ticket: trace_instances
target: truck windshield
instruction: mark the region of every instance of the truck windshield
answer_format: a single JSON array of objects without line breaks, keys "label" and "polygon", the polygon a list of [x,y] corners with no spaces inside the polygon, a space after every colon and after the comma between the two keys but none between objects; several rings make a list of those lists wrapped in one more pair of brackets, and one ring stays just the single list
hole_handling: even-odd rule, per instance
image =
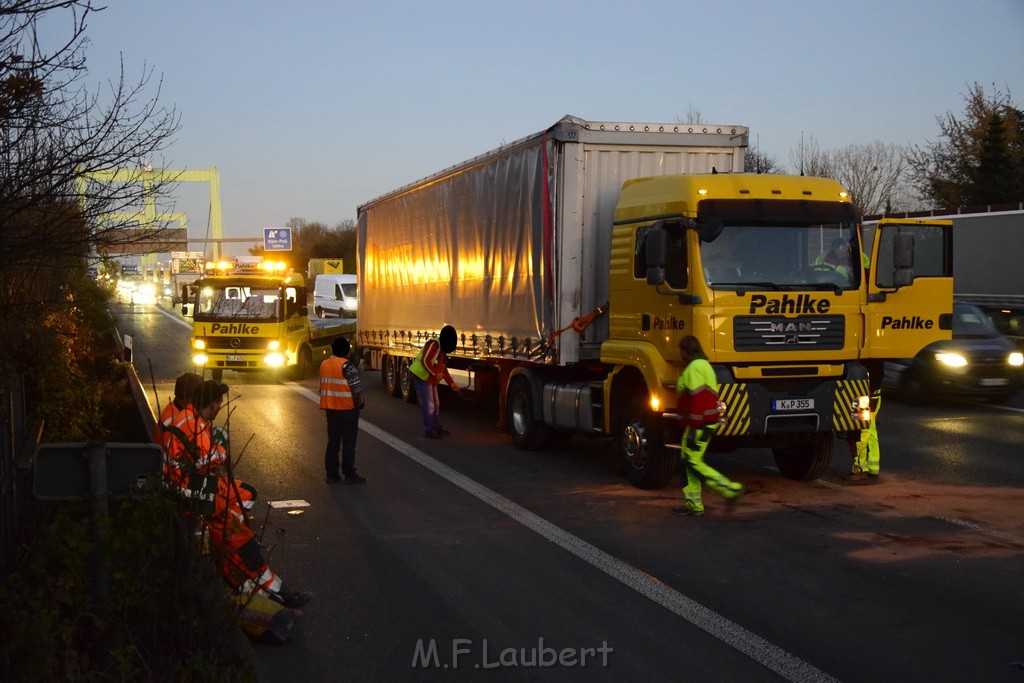
[{"label": "truck windshield", "polygon": [[863,266],[856,226],[853,222],[809,225],[726,225],[714,241],[700,244],[701,265],[706,282],[714,289],[848,290],[859,288]]},{"label": "truck windshield", "polygon": [[254,321],[272,321],[278,319],[280,293],[279,289],[260,289],[245,285],[235,284],[212,286],[205,284],[196,291],[194,319],[202,321],[241,320]]}]

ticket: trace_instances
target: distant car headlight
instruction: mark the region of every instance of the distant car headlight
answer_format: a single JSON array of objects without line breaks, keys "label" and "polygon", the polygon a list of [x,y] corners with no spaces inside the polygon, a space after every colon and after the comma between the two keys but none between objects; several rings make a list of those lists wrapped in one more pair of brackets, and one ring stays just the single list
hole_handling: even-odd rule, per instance
[{"label": "distant car headlight", "polygon": [[966,358],[960,354],[951,352],[939,352],[935,354],[936,360],[949,367],[953,367],[955,368],[967,366],[968,362]]},{"label": "distant car headlight", "polygon": [[1018,367],[1024,365],[1024,355],[1020,352],[1011,352],[1008,357],[1008,361],[1009,365]]}]

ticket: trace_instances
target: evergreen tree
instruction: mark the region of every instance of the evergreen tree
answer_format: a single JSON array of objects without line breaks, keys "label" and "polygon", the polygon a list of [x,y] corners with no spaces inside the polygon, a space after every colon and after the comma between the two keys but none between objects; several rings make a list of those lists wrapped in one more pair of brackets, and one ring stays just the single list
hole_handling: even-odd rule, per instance
[{"label": "evergreen tree", "polygon": [[990,96],[981,85],[974,84],[964,96],[966,106],[962,118],[950,112],[938,119],[942,140],[913,148],[908,156],[913,181],[924,198],[937,208],[1019,202],[1024,201],[1024,113],[1014,105],[1010,94],[994,88]]}]

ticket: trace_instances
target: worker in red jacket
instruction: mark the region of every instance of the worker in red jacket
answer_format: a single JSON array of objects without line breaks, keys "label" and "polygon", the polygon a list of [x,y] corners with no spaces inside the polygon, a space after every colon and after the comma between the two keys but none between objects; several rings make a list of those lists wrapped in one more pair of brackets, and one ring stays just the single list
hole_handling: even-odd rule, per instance
[{"label": "worker in red jacket", "polygon": [[451,433],[439,423],[439,406],[438,385],[443,378],[454,392],[459,393],[460,389],[447,371],[447,355],[457,348],[457,331],[450,325],[445,325],[440,332],[439,338],[432,338],[427,341],[409,367],[409,371],[414,375],[414,381],[418,402],[421,410],[426,438],[439,439]]},{"label": "worker in red jacket", "polygon": [[724,497],[730,504],[734,504],[743,493],[743,486],[729,479],[705,463],[704,456],[712,438],[717,431],[721,417],[718,405],[718,385],[714,371],[696,337],[688,335],[680,339],[679,346],[684,368],[677,381],[677,411],[681,416],[684,426],[681,446],[685,481],[683,488],[684,506],[672,509],[672,514],[698,516],[705,514],[702,501],[702,483],[706,482],[710,488]]}]

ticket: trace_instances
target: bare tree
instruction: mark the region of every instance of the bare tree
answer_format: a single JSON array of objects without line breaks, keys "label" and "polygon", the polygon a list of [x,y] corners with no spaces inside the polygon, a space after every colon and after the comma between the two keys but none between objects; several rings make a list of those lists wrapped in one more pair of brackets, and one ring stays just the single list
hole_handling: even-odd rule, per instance
[{"label": "bare tree", "polygon": [[676,123],[681,123],[699,125],[708,123],[704,118],[702,112],[691,104],[692,105],[688,105],[687,112],[685,117],[676,116]]},{"label": "bare tree", "polygon": [[[126,81],[123,62],[118,76],[94,93],[84,86],[87,17],[100,9],[90,0],[0,0],[0,322],[39,314],[39,306],[68,306],[62,287],[74,265],[83,270],[88,254],[123,238],[127,220],[105,221],[106,215],[138,213],[146,195],[162,198],[174,184],[92,180],[86,183],[80,196],[76,180],[109,169],[139,168],[139,181],[152,158],[169,144],[178,129],[177,112],[159,105],[159,81],[153,83],[153,71],[144,67],[138,82]],[[57,19],[67,19],[66,36],[49,50],[41,43],[39,25],[44,19],[51,28]]]},{"label": "bare tree", "polygon": [[790,163],[793,168],[797,169],[797,173],[801,175],[820,177],[834,177],[833,166],[830,151],[821,148],[816,138],[812,136],[805,141],[802,136],[799,146],[790,150]]},{"label": "bare tree", "polygon": [[832,151],[830,155],[830,161],[834,176],[849,192],[854,203],[863,214],[876,214],[888,212],[909,210],[910,198],[904,195],[906,188],[904,181],[906,173],[905,149],[901,146],[876,140],[872,144],[860,145],[854,144]]},{"label": "bare tree", "polygon": [[781,173],[782,169],[775,157],[762,151],[758,147],[747,149],[745,156],[745,171],[760,174]]}]

